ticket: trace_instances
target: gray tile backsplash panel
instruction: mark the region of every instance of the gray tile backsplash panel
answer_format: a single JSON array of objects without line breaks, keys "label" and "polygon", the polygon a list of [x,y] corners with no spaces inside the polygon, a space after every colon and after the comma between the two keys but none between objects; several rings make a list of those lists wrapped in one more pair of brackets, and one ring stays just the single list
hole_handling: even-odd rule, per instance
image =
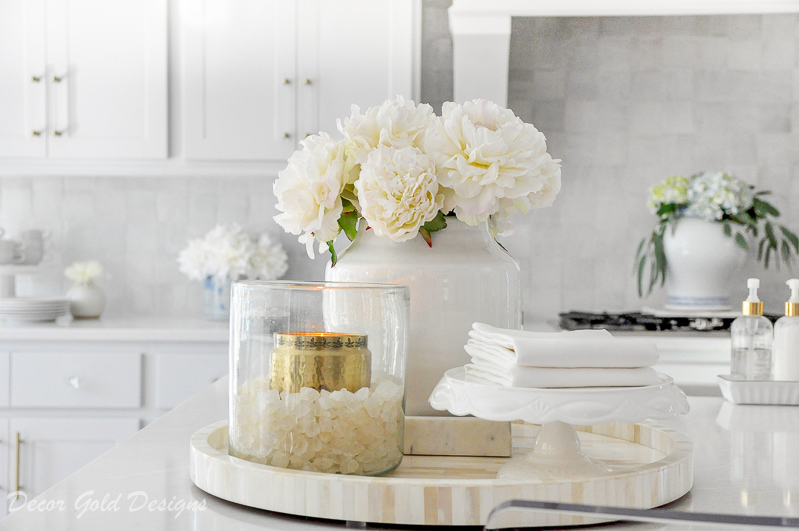
[{"label": "gray tile backsplash panel", "polygon": [[[510,61],[509,106],[545,133],[552,155],[563,160],[563,190],[555,205],[516,220],[517,234],[502,241],[522,265],[527,318],[553,318],[558,311],[573,309],[620,311],[662,304],[662,291],[646,302],[638,299],[631,272],[636,245],[655,222],[645,205],[649,186],[668,175],[721,168],[772,191],[786,223],[799,230],[799,95],[799,19],[794,15],[762,16],[640,17],[514,19]],[[109,271],[103,282],[112,312],[149,312],[174,315],[200,315],[201,289],[178,272],[175,257],[189,238],[201,236],[217,222],[237,222],[254,231],[268,231],[281,239],[291,257],[290,278],[322,279],[326,256],[310,262],[301,246],[274,223],[273,177],[145,178],[7,177],[0,179],[0,225],[12,234],[31,226],[53,230],[55,246],[51,272],[21,282],[22,293],[58,293],[69,287],[60,271],[72,261],[97,257]],[[448,0],[424,0],[421,99],[437,108],[452,97],[452,48],[446,13]],[[741,298],[745,295],[743,280],[748,274],[762,276],[767,310],[779,312],[788,290],[783,283],[792,273],[785,270],[765,272],[752,262],[739,277]]]},{"label": "gray tile backsplash panel", "polygon": [[[643,302],[637,296],[632,275],[634,248],[655,222],[645,205],[648,189],[657,181],[671,174],[690,174],[702,170],[725,169],[761,187],[771,189],[786,223],[798,230],[799,179],[799,17],[793,14],[657,17],[513,18],[510,55],[509,106],[526,121],[531,121],[547,136],[550,153],[563,160],[563,189],[554,207],[517,220],[518,232],[503,243],[520,260],[525,276],[525,308],[529,316],[551,318],[557,311],[575,309],[620,311],[663,304],[662,290]],[[799,271],[765,271],[753,261],[739,275],[741,299],[745,296],[744,278],[749,275],[762,276],[767,310],[780,312],[787,292],[783,281]],[[453,95],[439,93],[440,81],[427,81],[444,70],[444,55],[427,59],[436,62],[436,71],[423,76],[422,99],[447,100]],[[425,4],[444,13],[446,1]]]},{"label": "gray tile backsplash panel", "polygon": [[30,228],[42,228],[53,232],[53,254],[43,273],[32,278],[20,277],[19,290],[22,295],[54,295],[65,292],[70,283],[62,275],[63,268],[77,260],[97,259],[105,265],[106,275],[99,282],[107,294],[109,313],[149,313],[178,316],[202,314],[200,283],[191,282],[178,271],[176,256],[190,238],[201,237],[217,223],[236,222],[254,232],[267,231],[281,240],[290,256],[291,269],[286,278],[322,278],[326,257],[310,261],[294,236],[283,233],[271,218],[276,214],[271,176],[231,178],[160,178],[71,177],[7,177],[0,179],[0,224],[12,237],[20,231]]}]

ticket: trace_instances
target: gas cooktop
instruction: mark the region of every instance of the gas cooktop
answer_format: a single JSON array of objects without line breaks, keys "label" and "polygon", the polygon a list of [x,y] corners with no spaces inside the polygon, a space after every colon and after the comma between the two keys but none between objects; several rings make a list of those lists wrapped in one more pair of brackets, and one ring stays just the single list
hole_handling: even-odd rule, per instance
[{"label": "gas cooktop", "polygon": [[[560,327],[565,330],[596,329],[605,329],[613,331],[670,331],[679,332],[696,331],[700,332],[729,330],[731,324],[735,317],[727,314],[718,317],[708,316],[657,316],[653,314],[637,312],[613,313],[599,313],[576,311],[560,313]],[[774,322],[779,316],[766,315]]]}]

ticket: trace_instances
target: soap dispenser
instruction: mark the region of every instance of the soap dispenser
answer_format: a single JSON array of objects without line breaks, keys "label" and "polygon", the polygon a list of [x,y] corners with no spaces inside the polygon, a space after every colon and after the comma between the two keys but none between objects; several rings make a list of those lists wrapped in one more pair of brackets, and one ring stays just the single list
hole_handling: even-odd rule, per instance
[{"label": "soap dispenser", "polygon": [[790,298],[785,304],[785,315],[777,320],[774,329],[773,371],[775,380],[799,381],[799,279],[794,278],[786,282],[792,292]]},{"label": "soap dispenser", "polygon": [[770,321],[763,316],[763,305],[757,294],[760,283],[758,278],[748,278],[747,283],[749,295],[742,305],[742,315],[734,320],[731,326],[731,378],[742,380],[772,380],[772,355],[773,327]]}]

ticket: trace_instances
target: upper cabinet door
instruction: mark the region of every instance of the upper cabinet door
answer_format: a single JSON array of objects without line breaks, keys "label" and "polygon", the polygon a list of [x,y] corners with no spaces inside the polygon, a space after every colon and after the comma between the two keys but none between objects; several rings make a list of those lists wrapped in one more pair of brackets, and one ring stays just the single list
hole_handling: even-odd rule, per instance
[{"label": "upper cabinet door", "polygon": [[44,24],[45,0],[2,0],[0,4],[0,157],[41,158],[46,156],[46,87],[45,30]]},{"label": "upper cabinet door", "polygon": [[291,0],[184,0],[181,4],[183,59],[182,89],[184,106],[183,112],[185,156],[190,159],[216,159],[267,160],[285,159],[294,150],[296,141],[295,95],[296,79],[295,29],[296,3]]},{"label": "upper cabinet door", "polygon": [[49,155],[53,157],[74,158],[165,158],[167,153],[167,0],[47,0],[47,56],[51,69],[49,75],[50,116]]},{"label": "upper cabinet door", "polygon": [[400,95],[408,99],[413,98],[414,38],[414,22],[415,0],[298,0],[298,73],[301,83],[298,87],[298,133],[303,136],[323,131],[334,134],[336,130],[336,119],[349,116],[351,105],[356,104],[362,108],[382,103],[385,99]]}]

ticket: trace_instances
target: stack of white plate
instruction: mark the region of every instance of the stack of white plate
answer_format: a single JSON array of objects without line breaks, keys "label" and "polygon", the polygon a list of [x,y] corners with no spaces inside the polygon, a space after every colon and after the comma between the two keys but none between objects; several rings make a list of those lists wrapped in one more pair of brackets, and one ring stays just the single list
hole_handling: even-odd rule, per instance
[{"label": "stack of white plate", "polygon": [[68,313],[70,303],[69,299],[63,298],[0,298],[0,319],[26,321],[53,321],[57,318]]}]

